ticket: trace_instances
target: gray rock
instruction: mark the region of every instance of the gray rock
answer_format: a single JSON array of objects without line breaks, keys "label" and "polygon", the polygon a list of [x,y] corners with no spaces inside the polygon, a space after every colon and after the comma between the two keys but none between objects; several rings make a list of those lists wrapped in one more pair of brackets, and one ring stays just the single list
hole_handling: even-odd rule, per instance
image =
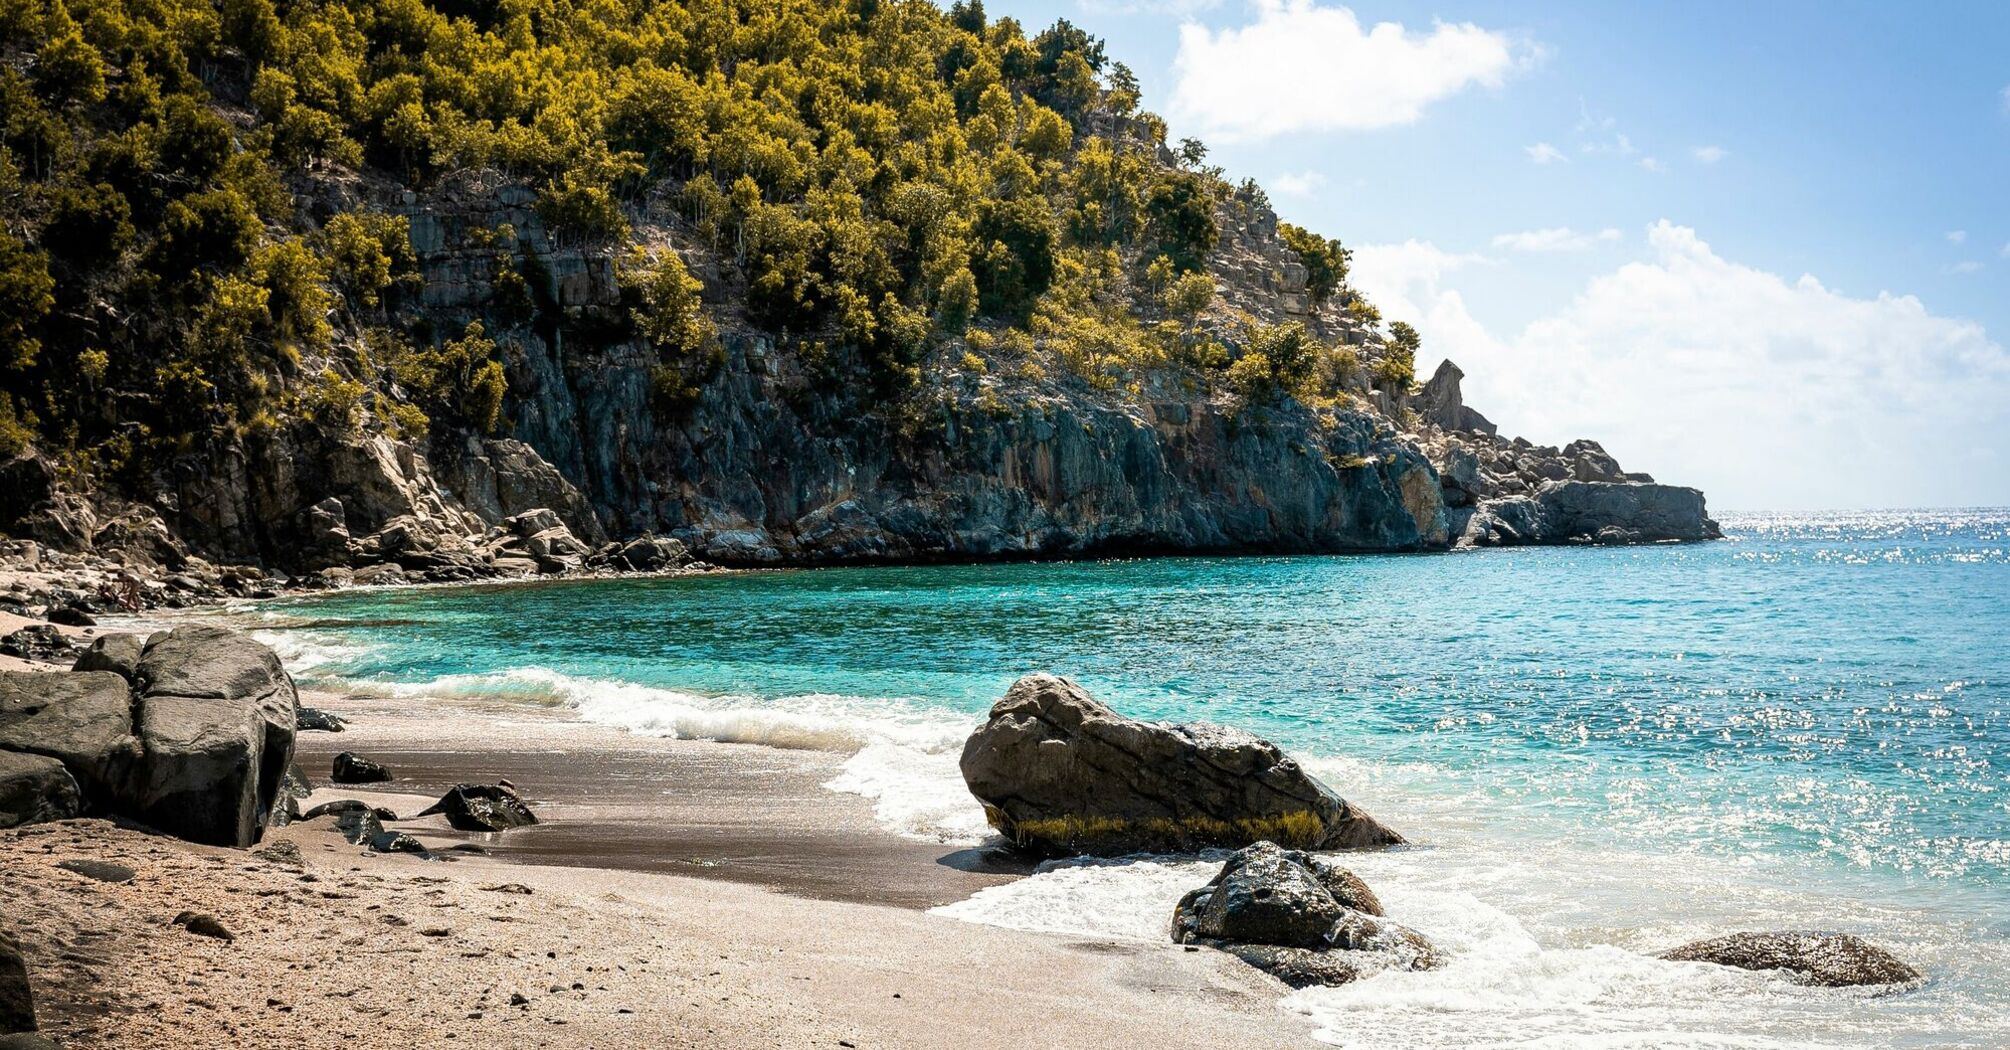
[{"label": "gray rock", "polygon": [[497,832],[538,823],[536,816],[515,789],[505,784],[493,785],[460,784],[452,788],[434,805],[420,812],[418,816],[443,814],[452,828],[466,831]]},{"label": "gray rock", "polygon": [[385,782],[393,779],[391,771],[382,764],[348,751],[336,754],[332,762],[331,779],[336,784],[353,784]]},{"label": "gray rock", "polygon": [[29,1032],[36,1030],[37,1025],[32,988],[23,952],[19,944],[4,930],[0,930],[0,1033]]},{"label": "gray rock", "polygon": [[277,804],[282,781],[293,757],[298,701],[294,685],[271,649],[241,634],[214,626],[179,627],[150,641],[138,668],[140,712],[136,729],[146,755],[129,801],[140,819],[160,829],[197,842],[244,847],[255,843]]},{"label": "gray rock", "polygon": [[1379,916],[1381,904],[1359,878],[1316,855],[1259,842],[1233,854],[1210,883],[1186,894],[1174,909],[1171,938],[1179,943],[1212,947],[1231,952],[1295,987],[1338,984],[1384,969],[1423,970],[1439,965],[1438,952],[1423,935]]},{"label": "gray rock", "polygon": [[0,828],[72,818],[84,813],[84,802],[81,790],[61,761],[45,756],[0,750]]},{"label": "gray rock", "polygon": [[132,703],[127,680],[110,672],[64,673],[0,672],[0,750],[42,755],[62,761],[81,790],[87,804],[115,809],[143,755],[131,721]]},{"label": "gray rock", "polygon": [[73,671],[107,671],[118,674],[130,682],[135,678],[146,640],[140,635],[128,633],[111,633],[96,637],[71,666]]},{"label": "gray rock", "polygon": [[132,880],[137,873],[131,867],[118,863],[88,859],[72,859],[58,862],[57,867],[96,881],[112,883],[124,883]]},{"label": "gray rock", "polygon": [[1798,983],[1822,987],[1901,984],[1922,979],[1921,973],[1886,950],[1852,935],[1804,931],[1743,932],[1696,941],[1662,953],[1659,957],[1668,961],[1703,962],[1756,971],[1782,971]]},{"label": "gray rock", "polygon": [[289,764],[281,782],[279,795],[268,821],[269,826],[275,827],[287,825],[301,820],[300,804],[312,795],[313,787],[298,763]]},{"label": "gray rock", "polygon": [[296,868],[304,867],[304,857],[298,844],[289,840],[279,840],[271,843],[253,852],[253,855],[268,862]]},{"label": "gray rock", "polygon": [[631,540],[620,548],[619,557],[632,569],[639,571],[656,571],[685,564],[691,559],[684,545],[677,540],[645,535]]},{"label": "gray rock", "polygon": [[995,828],[1020,847],[1041,855],[1115,854],[1240,846],[1266,839],[1317,849],[1365,848],[1401,843],[1402,837],[1335,794],[1271,744],[1241,730],[1204,723],[1181,725],[1142,722],[1116,714],[1066,678],[1037,673],[1017,681],[966,743],[960,762],[965,781]]},{"label": "gray rock", "polygon": [[63,1050],[62,1046],[39,1032],[20,1032],[0,1035],[0,1050]]},{"label": "gray rock", "polygon": [[45,616],[46,620],[53,624],[75,627],[93,627],[97,625],[97,620],[88,610],[76,605],[65,605],[50,607]]},{"label": "gray rock", "polygon": [[171,924],[182,927],[193,934],[229,942],[235,939],[234,934],[213,915],[188,911],[182,911],[172,920]]},{"label": "gray rock", "polygon": [[1447,358],[1440,365],[1430,380],[1425,383],[1416,399],[1415,408],[1424,419],[1444,430],[1477,432],[1492,436],[1497,433],[1497,427],[1478,412],[1464,405],[1460,385],[1465,373]]}]

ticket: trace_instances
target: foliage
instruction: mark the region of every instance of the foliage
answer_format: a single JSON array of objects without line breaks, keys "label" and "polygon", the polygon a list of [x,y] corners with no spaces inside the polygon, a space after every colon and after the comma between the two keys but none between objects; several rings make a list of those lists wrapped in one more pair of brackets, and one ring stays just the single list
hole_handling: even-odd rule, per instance
[{"label": "foliage", "polygon": [[1283,222],[1278,225],[1279,236],[1308,270],[1307,291],[1314,303],[1323,302],[1343,285],[1348,274],[1350,254],[1337,240],[1331,240],[1291,223]]},{"label": "foliage", "polygon": [[1377,383],[1399,390],[1407,391],[1415,383],[1415,356],[1421,345],[1421,338],[1414,328],[1405,322],[1398,321],[1389,324],[1390,334],[1384,356],[1376,362],[1372,374]]}]

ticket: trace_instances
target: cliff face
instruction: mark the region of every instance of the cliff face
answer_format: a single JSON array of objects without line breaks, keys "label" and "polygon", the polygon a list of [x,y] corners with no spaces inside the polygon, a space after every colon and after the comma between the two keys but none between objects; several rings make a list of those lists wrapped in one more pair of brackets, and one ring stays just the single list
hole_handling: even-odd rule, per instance
[{"label": "cliff face", "polygon": [[[307,426],[279,430],[171,464],[156,504],[167,528],[140,531],[144,548],[302,572],[390,563],[422,578],[466,578],[494,573],[505,518],[548,507],[587,545],[651,532],[681,539],[696,556],[716,563],[758,565],[1175,552],[1415,551],[1466,545],[1707,539],[1716,534],[1699,494],[1624,473],[1591,441],[1556,450],[1499,438],[1486,418],[1464,406],[1451,363],[1415,394],[1357,380],[1352,405],[1314,411],[1289,400],[1258,408],[1222,391],[1179,389],[1100,390],[1075,378],[938,369],[893,412],[862,412],[843,379],[780,351],[765,333],[731,328],[691,401],[668,414],[651,406],[652,351],[635,338],[602,338],[622,309],[610,251],[554,246],[523,187],[470,180],[428,195],[401,193],[379,205],[409,217],[422,280],[418,307],[438,331],[495,316],[495,276],[506,267],[533,277],[534,312],[499,331],[509,378],[507,438],[443,432],[422,443]],[[1276,238],[1276,219],[1262,203],[1231,196],[1217,215],[1224,235],[1210,262],[1224,308],[1268,322],[1297,320],[1320,338],[1373,355],[1381,349],[1370,325],[1306,296],[1304,270]],[[59,547],[129,550],[146,505],[99,507],[55,491],[15,500],[13,531]],[[507,224],[517,243],[498,254],[486,232]],[[674,219],[656,229],[673,240]]]}]

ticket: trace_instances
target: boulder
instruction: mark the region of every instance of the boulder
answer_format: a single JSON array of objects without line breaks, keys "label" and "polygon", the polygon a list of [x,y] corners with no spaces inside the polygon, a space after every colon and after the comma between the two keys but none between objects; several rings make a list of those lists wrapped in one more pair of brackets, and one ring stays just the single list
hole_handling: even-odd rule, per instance
[{"label": "boulder", "polygon": [[50,607],[44,617],[49,623],[80,628],[97,626],[96,618],[86,609],[72,604]]},{"label": "boulder", "polygon": [[1385,969],[1421,970],[1436,967],[1440,958],[1425,936],[1381,917],[1380,901],[1359,877],[1315,855],[1262,841],[1233,854],[1210,883],[1186,894],[1175,908],[1171,937],[1178,943],[1209,946],[1228,951],[1295,987],[1339,984]]},{"label": "boulder", "polygon": [[0,1035],[0,1050],[63,1050],[62,1046],[51,1039],[37,1032],[20,1032]]},{"label": "boulder", "polygon": [[281,781],[278,799],[269,817],[268,826],[284,826],[301,820],[300,803],[310,797],[313,789],[310,782],[296,761],[289,765]]},{"label": "boulder", "polygon": [[0,930],[0,1033],[31,1032],[38,1029],[25,957],[19,945],[4,930]]},{"label": "boulder", "polygon": [[452,828],[466,831],[497,832],[538,823],[536,816],[515,789],[507,784],[489,785],[460,784],[452,788],[434,805],[420,812],[418,816],[443,814]]},{"label": "boulder", "polygon": [[346,720],[333,713],[302,706],[299,711],[297,731],[314,731],[338,733],[346,730]]},{"label": "boulder", "polygon": [[1670,961],[1702,962],[1756,971],[1781,971],[1800,984],[1823,987],[1902,984],[1922,979],[1921,973],[1886,950],[1852,935],[1826,932],[1784,931],[1780,932],[1741,932],[1693,942],[1662,953],[1659,958]]},{"label": "boulder", "polygon": [[1424,384],[1416,398],[1415,407],[1420,416],[1444,430],[1475,432],[1492,436],[1497,433],[1497,427],[1478,412],[1463,405],[1461,384],[1464,374],[1451,360],[1445,359],[1428,382]]},{"label": "boulder", "polygon": [[127,680],[111,672],[98,671],[81,673],[0,672],[0,750],[58,759],[73,777],[87,805],[117,810],[131,777],[142,760],[141,744],[134,734],[131,697]]},{"label": "boulder", "polygon": [[1596,537],[1606,526],[1615,526],[1634,534],[1640,542],[1697,541],[1722,538],[1718,524],[1708,517],[1702,492],[1693,488],[1655,484],[1567,480],[1546,482],[1535,494],[1546,520],[1546,537],[1549,542],[1563,542],[1576,537]]},{"label": "boulder", "polygon": [[1338,796],[1273,745],[1246,732],[1212,724],[1147,723],[1118,715],[1067,678],[1035,673],[1016,682],[966,743],[961,759],[962,774],[993,827],[1019,847],[1041,855],[1116,855],[1144,851],[1188,851],[1216,847],[1238,847],[1266,839],[1311,849],[1368,848],[1402,843],[1402,837]]},{"label": "boulder", "polygon": [[331,773],[332,781],[339,784],[354,784],[384,782],[393,779],[390,770],[384,765],[351,752],[346,751],[337,754],[333,759]]},{"label": "boulder", "polygon": [[145,640],[141,635],[126,633],[112,633],[99,636],[80,654],[71,669],[75,671],[107,671],[118,674],[129,682],[134,679],[140,659],[144,650]]},{"label": "boulder", "polygon": [[85,806],[81,790],[62,762],[46,756],[0,751],[0,829],[80,816]]},{"label": "boulder", "polygon": [[565,524],[556,512],[546,508],[535,508],[510,517],[503,522],[503,526],[519,538],[528,538],[539,533],[565,528]]},{"label": "boulder", "polygon": [[619,556],[631,569],[639,571],[656,571],[685,564],[691,560],[685,547],[680,541],[645,535],[631,540],[619,548]]},{"label": "boulder", "polygon": [[256,842],[278,801],[281,783],[293,757],[298,705],[295,687],[271,649],[246,636],[223,628],[188,625],[152,639],[137,669],[139,713],[136,729],[146,756],[128,802],[137,818],[157,828],[197,842],[244,847]]}]

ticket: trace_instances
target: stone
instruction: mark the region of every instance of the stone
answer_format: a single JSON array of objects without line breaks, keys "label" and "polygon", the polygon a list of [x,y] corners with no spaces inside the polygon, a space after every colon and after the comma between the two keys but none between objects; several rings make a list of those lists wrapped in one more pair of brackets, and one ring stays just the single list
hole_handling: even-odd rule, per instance
[{"label": "stone", "polygon": [[1710,963],[1754,971],[1780,971],[1798,983],[1820,987],[1839,987],[1900,984],[1920,980],[1922,973],[1890,952],[1853,935],[1810,931],[1784,931],[1776,932],[1741,932],[1692,942],[1659,954],[1659,958],[1670,961]]},{"label": "stone", "polygon": [[172,920],[171,924],[182,927],[191,933],[228,942],[234,941],[235,937],[215,916],[191,911],[182,911]]},{"label": "stone", "polygon": [[1450,360],[1446,358],[1422,388],[1416,399],[1415,408],[1422,418],[1444,430],[1474,432],[1492,436],[1497,435],[1497,427],[1478,412],[1464,405],[1460,388],[1464,372]]},{"label": "stone", "polygon": [[83,628],[97,626],[97,621],[90,611],[75,605],[64,605],[49,608],[44,618],[50,623],[59,625]]},{"label": "stone", "polygon": [[19,944],[4,930],[0,930],[0,1033],[31,1032],[37,1028],[33,994],[24,954]]},{"label": "stone", "polygon": [[509,518],[503,522],[504,527],[518,537],[527,539],[534,535],[545,532],[565,528],[565,524],[557,513],[547,508],[540,507],[525,511]]},{"label": "stone", "polygon": [[304,856],[298,844],[290,840],[279,840],[271,843],[253,852],[253,856],[268,862],[296,868],[304,867]]},{"label": "stone", "polygon": [[619,548],[619,556],[632,570],[648,572],[679,566],[690,562],[690,557],[683,544],[677,540],[660,538],[652,535],[645,535],[631,540]]},{"label": "stone", "polygon": [[1380,916],[1381,904],[1362,880],[1323,857],[1261,841],[1233,854],[1209,883],[1186,894],[1175,907],[1171,937],[1177,943],[1206,946],[1230,952],[1295,987],[1341,984],[1384,969],[1425,970],[1440,965],[1437,952],[1425,936]]},{"label": "stone", "polygon": [[298,731],[313,731],[337,733],[345,731],[347,724],[345,719],[330,712],[304,706],[299,709]]},{"label": "stone", "polygon": [[85,808],[81,789],[61,761],[51,757],[0,750],[0,828],[67,819],[81,815]]},{"label": "stone", "polygon": [[1562,542],[1577,536],[1594,536],[1607,525],[1618,526],[1636,534],[1639,542],[1718,540],[1722,535],[1717,523],[1708,517],[1703,494],[1698,489],[1666,485],[1565,480],[1545,483],[1535,494],[1546,520],[1545,539],[1549,542]]},{"label": "stone", "polygon": [[398,852],[416,854],[430,858],[432,854],[419,840],[406,833],[384,830],[369,838],[367,845],[371,851],[381,853]]},{"label": "stone", "polygon": [[268,821],[269,826],[284,826],[301,820],[300,804],[312,795],[313,787],[298,763],[290,763],[282,779],[279,795]]},{"label": "stone", "polygon": [[1035,673],[1016,682],[967,741],[961,757],[961,772],[994,828],[1020,848],[1042,856],[1117,855],[1141,851],[1186,852],[1215,847],[1238,847],[1266,839],[1311,849],[1371,848],[1401,843],[1404,838],[1338,796],[1273,745],[1246,732],[1219,725],[1148,723],[1120,716],[1067,678]]},{"label": "stone", "polygon": [[0,1035],[0,1050],[63,1050],[60,1044],[38,1032],[19,1032]]},{"label": "stone", "polygon": [[208,844],[246,847],[255,843],[279,802],[280,787],[293,758],[298,704],[296,687],[271,649],[242,634],[212,626],[185,626],[152,638],[136,671],[140,697],[136,731],[146,753],[129,802],[136,818],[177,836]]},{"label": "stone", "polygon": [[117,883],[130,882],[137,874],[131,867],[117,863],[87,859],[72,859],[58,862],[57,867],[100,882]]},{"label": "stone", "polygon": [[48,624],[32,624],[13,631],[0,639],[0,654],[37,662],[61,662],[71,659],[76,651],[75,645],[55,626]]},{"label": "stone", "polygon": [[103,671],[79,673],[0,672],[0,751],[40,755],[60,761],[75,781],[87,804],[116,810],[142,757],[141,746],[133,730],[131,693],[125,678]]},{"label": "stone", "polygon": [[387,766],[345,750],[335,756],[332,763],[331,778],[335,784],[355,784],[385,782],[394,779]]},{"label": "stone", "polygon": [[139,662],[144,650],[145,639],[140,635],[128,633],[110,633],[98,636],[78,657],[72,667],[72,671],[107,671],[118,674],[129,682],[135,678]]},{"label": "stone", "polygon": [[459,784],[452,788],[434,805],[420,812],[418,816],[443,814],[451,827],[464,831],[497,832],[538,823],[536,816],[514,788],[505,784],[493,785]]}]

